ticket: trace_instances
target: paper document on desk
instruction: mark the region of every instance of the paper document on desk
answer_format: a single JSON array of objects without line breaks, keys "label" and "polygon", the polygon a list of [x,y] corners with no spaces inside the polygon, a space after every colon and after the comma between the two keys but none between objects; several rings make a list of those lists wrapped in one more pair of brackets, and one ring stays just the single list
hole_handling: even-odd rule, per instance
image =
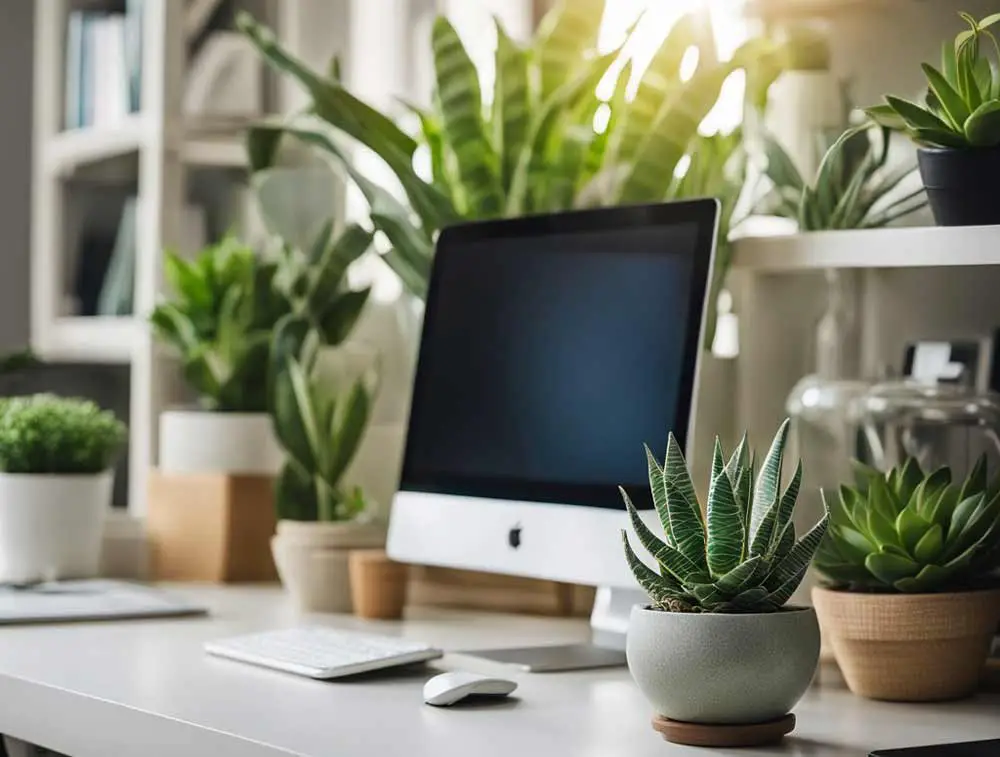
[{"label": "paper document on desk", "polygon": [[181,598],[152,587],[112,580],[76,580],[72,581],[47,582],[29,586],[0,586],[0,625],[59,622],[132,619],[206,614],[206,609]]}]

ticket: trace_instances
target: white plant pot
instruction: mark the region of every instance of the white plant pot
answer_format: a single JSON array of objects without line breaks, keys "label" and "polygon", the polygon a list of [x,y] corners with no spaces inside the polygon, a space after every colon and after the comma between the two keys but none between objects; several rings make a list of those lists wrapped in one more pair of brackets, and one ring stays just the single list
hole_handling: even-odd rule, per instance
[{"label": "white plant pot", "polygon": [[278,523],[276,535],[272,539],[272,552],[282,583],[300,611],[307,612],[349,613],[352,609],[348,559],[351,550],[381,547],[385,542],[385,529],[374,523],[348,522],[304,522],[283,520]]},{"label": "white plant pot", "polygon": [[0,473],[0,582],[15,582],[94,577],[99,571],[105,518],[111,504],[113,473],[109,471],[95,475],[17,474]]},{"label": "white plant pot", "polygon": [[273,434],[271,417],[265,413],[225,413],[194,410],[170,410],[161,413],[159,431],[159,467],[163,473],[220,473],[276,475],[283,464],[283,454]]},{"label": "white plant pot", "polygon": [[629,671],[657,714],[676,721],[709,724],[753,724],[777,719],[789,713],[811,684],[818,662],[821,635],[813,608],[790,608],[782,612],[755,614],[672,613],[635,606],[631,615],[626,647]]}]

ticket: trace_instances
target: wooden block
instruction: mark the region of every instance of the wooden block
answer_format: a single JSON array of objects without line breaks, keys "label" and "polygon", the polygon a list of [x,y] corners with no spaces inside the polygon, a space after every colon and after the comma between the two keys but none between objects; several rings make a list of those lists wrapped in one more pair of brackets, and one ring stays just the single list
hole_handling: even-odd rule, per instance
[{"label": "wooden block", "polygon": [[556,616],[588,617],[590,613],[594,597],[594,588],[556,582],[462,570],[425,566],[413,566],[410,573],[409,604],[453,607],[503,612],[526,613]]},{"label": "wooden block", "polygon": [[166,474],[154,469],[149,474],[147,526],[150,541],[152,574],[159,581],[257,582],[278,580],[269,543],[277,526],[273,498],[273,479],[269,476],[213,474]]}]

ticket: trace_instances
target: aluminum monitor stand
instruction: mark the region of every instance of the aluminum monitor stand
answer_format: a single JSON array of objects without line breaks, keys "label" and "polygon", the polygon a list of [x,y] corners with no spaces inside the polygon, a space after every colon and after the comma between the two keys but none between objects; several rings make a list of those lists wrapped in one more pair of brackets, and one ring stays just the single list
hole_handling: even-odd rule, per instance
[{"label": "aluminum monitor stand", "polygon": [[645,594],[638,590],[599,587],[597,591],[591,616],[591,643],[471,651],[463,653],[472,656],[515,666],[523,670],[533,672],[550,672],[622,666],[626,664],[625,649],[626,632],[632,607],[637,604],[645,604],[649,601]]}]

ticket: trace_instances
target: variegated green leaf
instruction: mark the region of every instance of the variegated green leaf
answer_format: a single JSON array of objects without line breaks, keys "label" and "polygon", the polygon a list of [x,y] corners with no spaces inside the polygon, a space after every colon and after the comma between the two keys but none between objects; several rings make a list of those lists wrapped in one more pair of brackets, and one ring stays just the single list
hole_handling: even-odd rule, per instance
[{"label": "variegated green leaf", "polygon": [[496,23],[497,43],[495,66],[496,75],[491,117],[496,151],[501,157],[502,188],[505,194],[509,192],[518,158],[527,138],[530,119],[529,74],[529,54],[509,37],[498,19]]},{"label": "variegated green leaf", "polygon": [[734,596],[749,588],[753,580],[757,578],[763,564],[763,557],[755,556],[737,565],[727,573],[716,580],[715,585],[719,590],[729,596]]},{"label": "variegated green leaf", "polygon": [[604,12],[604,0],[562,0],[542,19],[537,36],[535,55],[538,61],[540,93],[539,100],[544,102],[561,86],[577,73],[586,53],[596,47],[597,37]]},{"label": "variegated green leaf", "polygon": [[665,580],[659,575],[644,564],[631,547],[626,532],[622,530],[622,538],[627,562],[633,574],[640,585],[646,592],[654,603],[660,603],[670,599],[675,599],[681,596],[675,589],[675,584]]},{"label": "variegated green leaf", "polygon": [[699,566],[691,561],[680,552],[659,540],[648,528],[644,523],[624,489],[620,487],[620,491],[626,506],[633,529],[642,544],[661,567],[661,571],[670,574],[682,583],[690,576],[699,573]]},{"label": "variegated green leaf", "polygon": [[781,497],[776,514],[776,519],[773,529],[771,547],[768,552],[773,554],[781,537],[784,533],[786,526],[790,523],[800,489],[802,476],[802,464],[799,460],[792,478]]},{"label": "variegated green leaf", "polygon": [[809,567],[805,567],[797,574],[790,577],[774,590],[766,596],[766,602],[774,609],[780,608],[789,600],[804,578]]},{"label": "variegated green leaf", "polygon": [[684,457],[675,437],[670,433],[664,465],[664,479],[671,534],[676,548],[701,569],[707,570],[705,551],[706,537],[702,514]]},{"label": "variegated green leaf", "polygon": [[728,607],[742,612],[759,611],[766,612],[771,611],[772,607],[769,601],[767,590],[761,586],[756,586],[747,589],[736,596],[728,603]]},{"label": "variegated green leaf", "polygon": [[482,112],[482,98],[477,71],[454,27],[444,16],[435,19],[432,35],[432,44],[437,84],[436,89],[440,104],[446,138],[456,157],[460,177],[468,193],[470,208],[477,218],[488,218],[500,215],[503,209],[503,198],[499,160],[487,131]]},{"label": "variegated green leaf", "polygon": [[645,136],[650,132],[663,104],[681,88],[680,67],[685,54],[692,47],[709,44],[712,33],[707,18],[702,14],[689,13],[681,17],[671,28],[663,42],[654,54],[641,79],[635,95],[628,107],[621,129],[615,138],[611,153],[616,163],[627,164],[633,160]]},{"label": "variegated green leaf", "polygon": [[746,467],[748,462],[747,457],[748,453],[747,434],[744,433],[737,447],[734,451],[725,465],[725,470],[735,482],[739,475]]},{"label": "variegated green leaf", "polygon": [[652,127],[640,144],[620,191],[618,200],[623,203],[656,202],[666,198],[668,187],[678,163],[685,153],[700,124],[715,105],[723,83],[731,71],[728,65],[720,64],[704,70],[697,71],[691,79],[684,83],[678,92],[662,105]]},{"label": "variegated green leaf", "polygon": [[647,459],[648,477],[654,506],[665,534],[667,545],[674,546],[670,530],[669,516],[667,510],[667,503],[663,469],[648,446],[644,445]]},{"label": "variegated green leaf", "polygon": [[738,565],[744,552],[745,536],[741,512],[734,493],[732,483],[722,464],[721,447],[717,446],[718,472],[711,481],[707,506],[707,543],[706,554],[708,567],[713,577],[720,577],[732,570]]},{"label": "variegated green leaf", "polygon": [[328,482],[338,482],[356,455],[368,423],[371,410],[371,398],[367,389],[362,381],[358,381],[351,388],[345,397],[335,405],[335,409],[330,420],[328,442],[330,449],[324,477]]},{"label": "variegated green leaf", "polygon": [[766,550],[770,542],[771,533],[776,517],[776,507],[778,503],[783,456],[791,421],[785,419],[774,438],[760,469],[754,493],[754,501],[750,522],[750,538],[755,550],[759,548]]},{"label": "variegated green leaf", "polygon": [[[959,495],[959,502],[963,501],[974,494],[986,490],[988,485],[988,479],[987,462],[985,454],[979,456],[972,470],[961,488]],[[950,470],[942,467],[941,472],[949,474],[948,479],[944,484],[950,483]]]},{"label": "variegated green leaf", "polygon": [[801,573],[807,568],[813,556],[827,532],[829,525],[829,515],[825,514],[823,518],[794,545],[788,553],[772,570],[768,580],[768,585],[772,590],[779,587],[791,578]]}]

